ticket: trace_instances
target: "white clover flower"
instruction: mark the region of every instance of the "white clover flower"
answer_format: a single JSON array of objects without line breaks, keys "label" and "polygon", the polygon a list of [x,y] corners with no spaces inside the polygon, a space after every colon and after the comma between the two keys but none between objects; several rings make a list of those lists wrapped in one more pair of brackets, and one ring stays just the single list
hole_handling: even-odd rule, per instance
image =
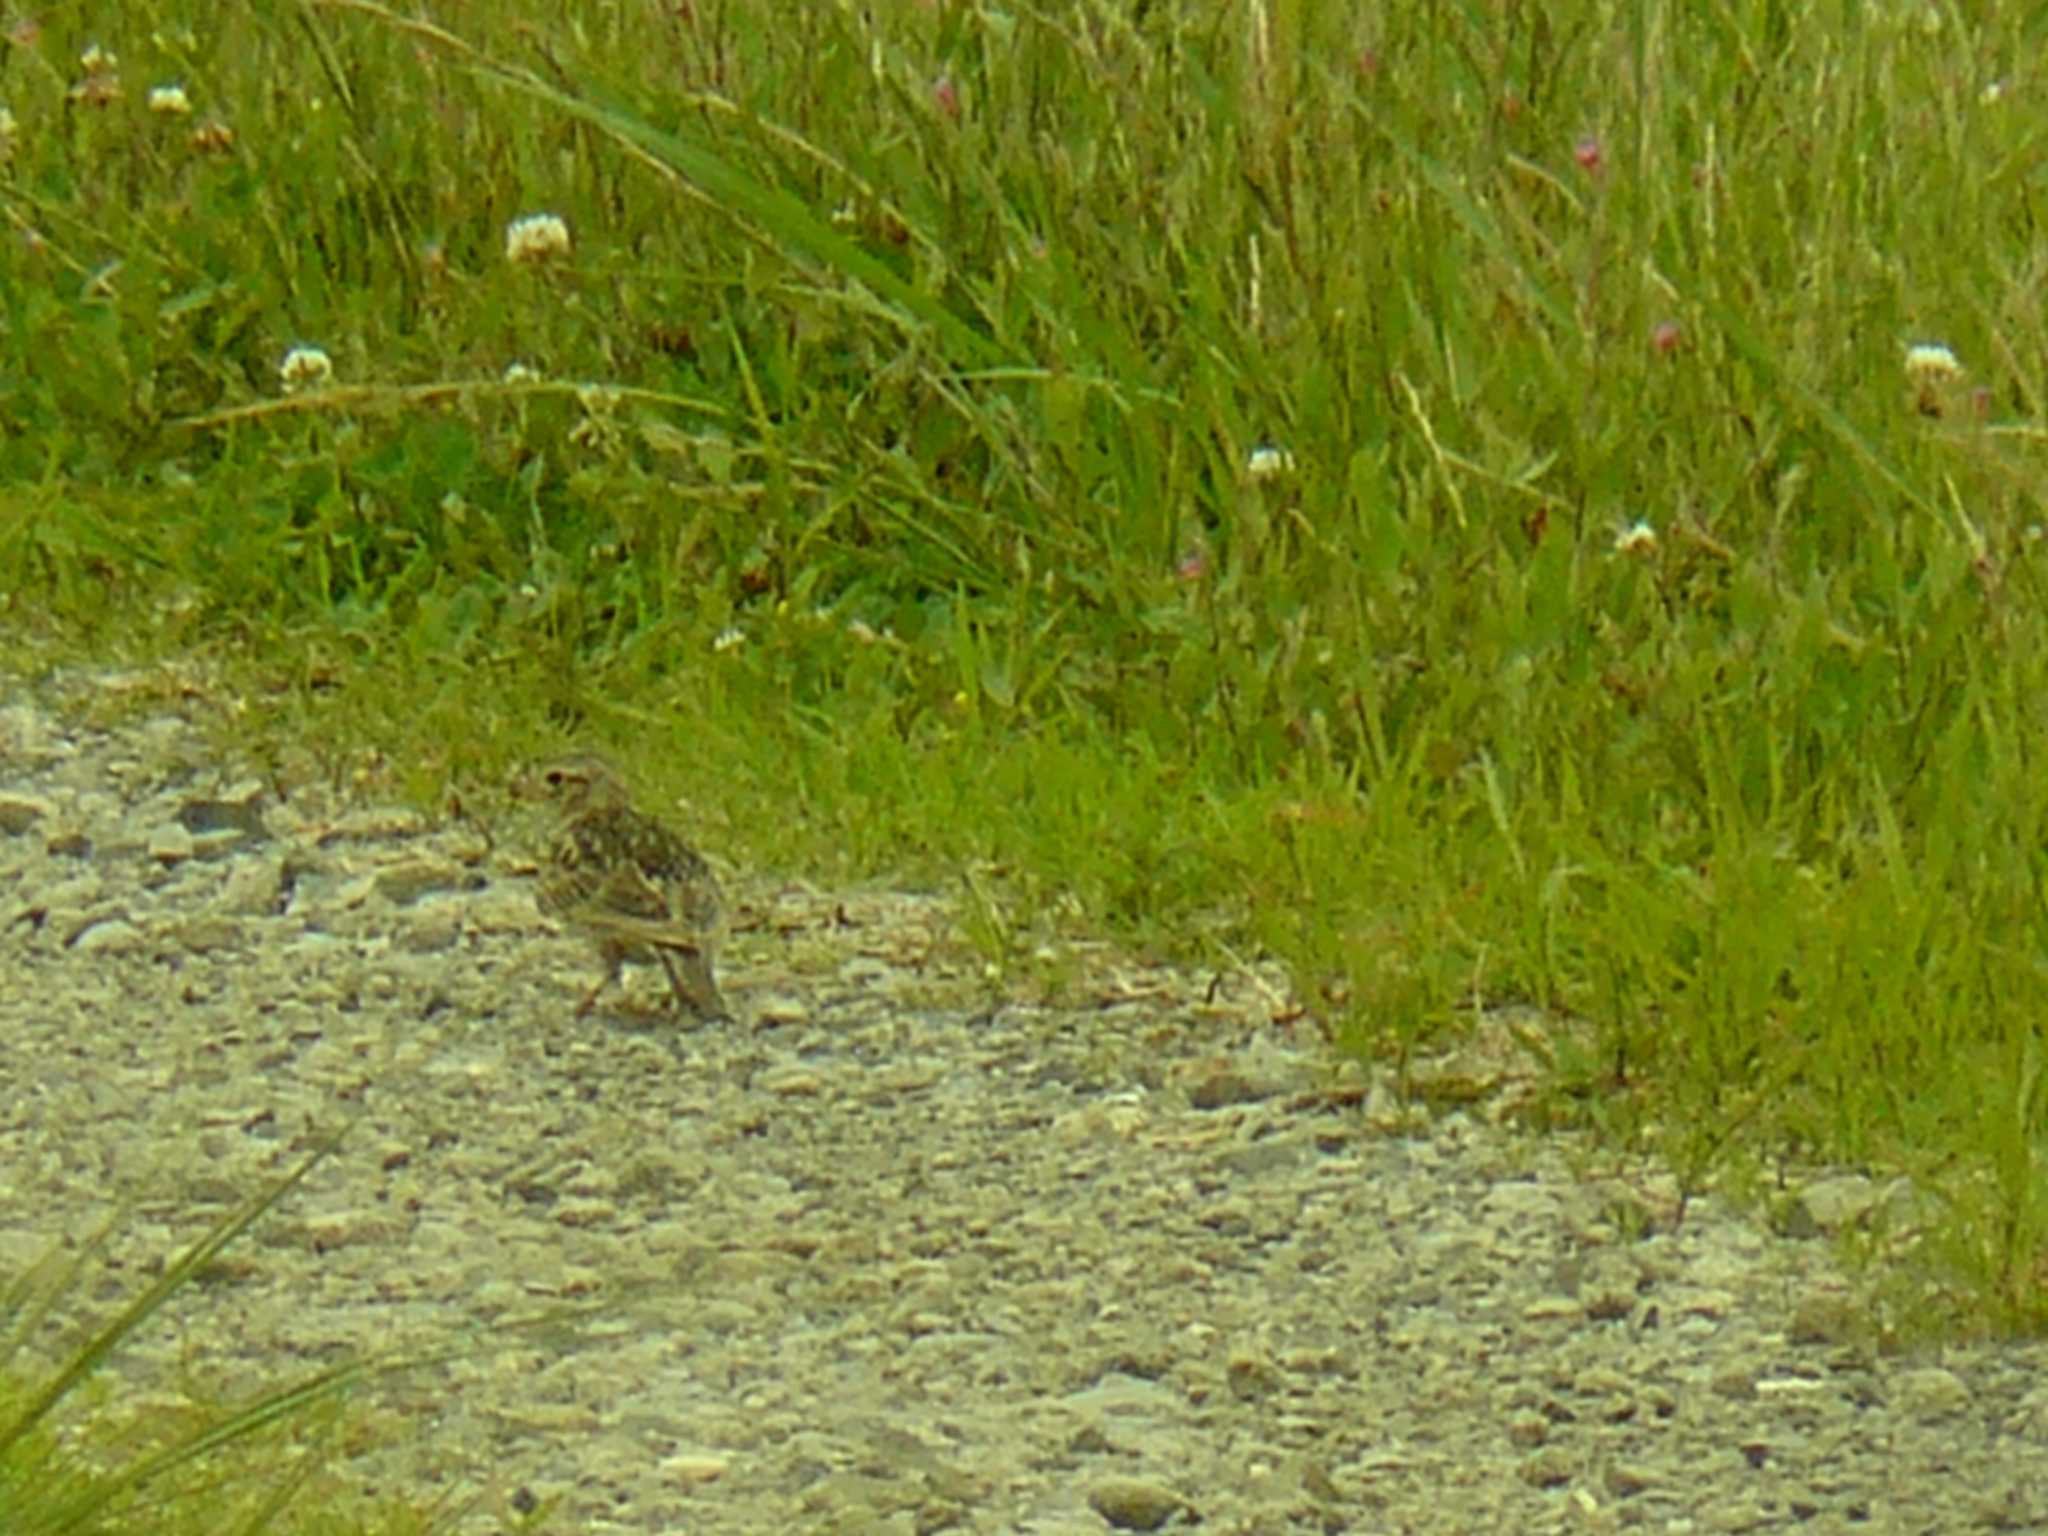
[{"label": "white clover flower", "polygon": [[182,86],[177,84],[166,84],[153,87],[147,96],[147,106],[152,113],[175,116],[189,115],[192,109],[188,95]]},{"label": "white clover flower", "polygon": [[1922,382],[1959,378],[1964,371],[1954,352],[1945,345],[1934,343],[1921,343],[1909,346],[1906,352],[1904,366],[1909,377]]},{"label": "white clover flower", "polygon": [[294,345],[281,362],[279,372],[284,389],[288,394],[325,386],[333,376],[333,364],[328,354],[318,346]]},{"label": "white clover flower", "polygon": [[736,626],[723,629],[710,643],[714,652],[722,653],[736,648],[744,643],[746,637],[743,630]]},{"label": "white clover flower", "polygon": [[507,366],[502,375],[502,382],[507,385],[520,385],[540,382],[543,376],[539,370],[523,362],[516,361]]},{"label": "white clover flower", "polygon": [[1295,459],[1289,450],[1269,444],[1261,444],[1252,450],[1247,460],[1246,471],[1251,479],[1264,480],[1291,474],[1295,468]]},{"label": "white clover flower", "polygon": [[118,69],[118,58],[96,42],[89,45],[80,55],[80,67],[87,76],[110,74]]},{"label": "white clover flower", "polygon": [[506,228],[506,256],[513,263],[537,263],[568,254],[570,249],[570,235],[566,222],[557,215],[542,213],[513,220]]},{"label": "white clover flower", "polygon": [[118,76],[111,72],[89,72],[67,91],[67,99],[94,107],[106,107],[122,99],[123,91]]},{"label": "white clover flower", "polygon": [[1996,104],[2004,97],[2007,87],[2003,79],[1993,79],[1982,88],[1979,98],[1980,105],[1988,107]]},{"label": "white clover flower", "polygon": [[1613,549],[1616,554],[1647,555],[1654,552],[1658,545],[1659,537],[1655,529],[1647,521],[1637,520],[1619,532],[1614,541]]}]

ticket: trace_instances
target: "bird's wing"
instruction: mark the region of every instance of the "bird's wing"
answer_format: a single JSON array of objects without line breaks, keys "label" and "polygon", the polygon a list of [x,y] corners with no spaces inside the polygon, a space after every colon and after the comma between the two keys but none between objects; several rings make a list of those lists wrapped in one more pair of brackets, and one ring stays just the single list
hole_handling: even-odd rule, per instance
[{"label": "bird's wing", "polygon": [[722,929],[724,918],[724,902],[719,884],[709,867],[700,860],[689,876],[671,883],[669,892],[672,911],[677,920],[699,933],[714,934]]},{"label": "bird's wing", "polygon": [[543,867],[536,891],[537,904],[542,911],[552,916],[567,917],[584,907],[590,899],[594,883],[591,870],[557,860]]},{"label": "bird's wing", "polygon": [[578,922],[589,932],[599,938],[630,946],[645,946],[657,949],[692,951],[704,948],[709,940],[707,935],[685,924],[667,920],[652,920],[599,909],[585,909],[576,914]]},{"label": "bird's wing", "polygon": [[593,918],[617,919],[654,925],[670,925],[681,919],[682,915],[675,910],[668,891],[638,868],[617,867],[601,873],[584,905]]}]

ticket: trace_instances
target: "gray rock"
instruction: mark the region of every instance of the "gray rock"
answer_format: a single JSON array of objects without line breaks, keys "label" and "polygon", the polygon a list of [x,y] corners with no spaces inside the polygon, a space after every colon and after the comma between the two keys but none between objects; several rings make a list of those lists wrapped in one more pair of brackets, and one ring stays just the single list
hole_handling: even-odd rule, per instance
[{"label": "gray rock", "polygon": [[66,947],[78,955],[97,956],[140,953],[146,948],[146,939],[141,929],[124,916],[115,913],[89,916],[77,921],[66,941]]},{"label": "gray rock", "polygon": [[1929,1366],[1901,1371],[1890,1379],[1889,1386],[1895,1402],[1905,1411],[1923,1420],[1946,1418],[1962,1412],[1971,1406],[1972,1394],[1966,1383],[1952,1371],[1939,1367]]},{"label": "gray rock", "polygon": [[454,860],[431,858],[409,858],[379,867],[369,877],[375,893],[385,901],[401,906],[413,905],[430,896],[472,889],[482,881]]},{"label": "gray rock", "polygon": [[178,824],[196,837],[228,835],[235,841],[262,838],[268,834],[263,810],[266,792],[260,784],[245,784],[228,797],[197,797],[184,800],[177,811]]},{"label": "gray rock", "polygon": [[176,865],[194,856],[193,834],[180,825],[172,823],[152,828],[147,837],[147,850],[150,857],[165,866]]},{"label": "gray rock", "polygon": [[1188,1508],[1186,1501],[1172,1489],[1161,1483],[1134,1477],[1120,1477],[1098,1480],[1088,1489],[1088,1504],[1114,1529],[1142,1532],[1157,1531]]},{"label": "gray rock", "polygon": [[22,837],[49,818],[52,809],[49,801],[40,797],[0,792],[0,834],[9,837]]}]

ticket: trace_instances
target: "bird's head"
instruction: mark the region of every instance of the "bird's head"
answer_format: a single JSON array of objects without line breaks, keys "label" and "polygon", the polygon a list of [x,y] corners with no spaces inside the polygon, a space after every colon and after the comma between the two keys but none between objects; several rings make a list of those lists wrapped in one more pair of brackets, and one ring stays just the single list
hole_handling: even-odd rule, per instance
[{"label": "bird's head", "polygon": [[568,755],[543,762],[534,771],[528,781],[528,792],[534,798],[552,801],[566,812],[573,813],[593,806],[628,802],[629,795],[623,780],[615,768],[606,760],[593,754],[582,753]]}]

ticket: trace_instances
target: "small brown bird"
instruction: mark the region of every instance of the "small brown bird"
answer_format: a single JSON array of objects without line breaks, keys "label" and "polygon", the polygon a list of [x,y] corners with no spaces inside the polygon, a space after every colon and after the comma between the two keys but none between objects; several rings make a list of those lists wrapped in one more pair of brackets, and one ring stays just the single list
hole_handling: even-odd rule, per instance
[{"label": "small brown bird", "polygon": [[601,757],[582,753],[547,762],[533,778],[533,791],[556,802],[562,814],[540,875],[537,902],[544,913],[558,917],[595,940],[606,971],[576,1010],[578,1018],[588,1013],[605,989],[619,980],[625,962],[662,964],[680,1006],[707,1020],[730,1017],[712,971],[715,951],[723,929],[723,899],[717,880],[703,857],[660,821],[632,807],[630,793],[615,769]]}]

